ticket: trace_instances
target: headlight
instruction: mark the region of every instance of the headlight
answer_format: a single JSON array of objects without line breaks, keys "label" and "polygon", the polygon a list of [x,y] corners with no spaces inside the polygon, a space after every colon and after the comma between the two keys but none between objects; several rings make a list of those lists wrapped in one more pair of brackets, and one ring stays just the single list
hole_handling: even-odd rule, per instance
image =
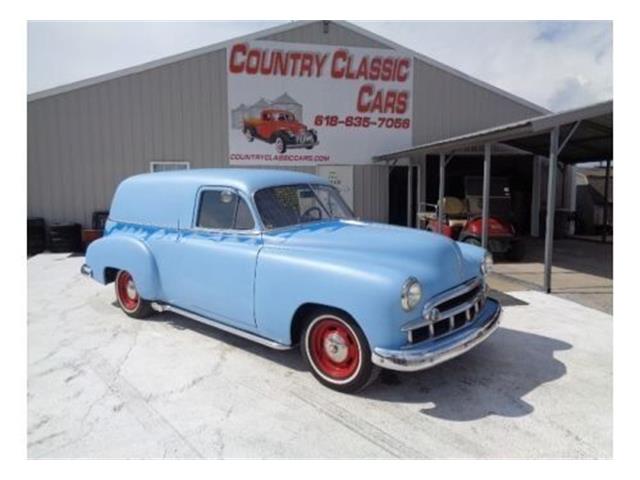
[{"label": "headlight", "polygon": [[404,311],[408,311],[412,310],[420,301],[422,296],[422,289],[420,284],[418,280],[413,277],[409,277],[405,282],[402,287],[401,294],[401,305]]},{"label": "headlight", "polygon": [[487,275],[489,273],[493,270],[493,258],[491,253],[486,251],[483,261],[481,265],[481,272],[483,275]]}]

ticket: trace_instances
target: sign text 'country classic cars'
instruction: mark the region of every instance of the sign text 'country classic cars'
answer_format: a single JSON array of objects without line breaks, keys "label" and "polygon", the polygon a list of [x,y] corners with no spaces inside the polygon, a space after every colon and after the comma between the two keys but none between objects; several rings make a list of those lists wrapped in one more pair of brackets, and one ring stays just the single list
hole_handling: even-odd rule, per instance
[{"label": "sign text 'country classic cars'", "polygon": [[[281,42],[256,41],[234,44],[227,49],[229,110],[230,163],[238,165],[279,165],[354,164],[368,163],[373,155],[392,149],[411,146],[411,102],[413,78],[413,59],[388,49],[335,47],[323,45],[288,44]],[[304,152],[291,152],[302,148]]]}]

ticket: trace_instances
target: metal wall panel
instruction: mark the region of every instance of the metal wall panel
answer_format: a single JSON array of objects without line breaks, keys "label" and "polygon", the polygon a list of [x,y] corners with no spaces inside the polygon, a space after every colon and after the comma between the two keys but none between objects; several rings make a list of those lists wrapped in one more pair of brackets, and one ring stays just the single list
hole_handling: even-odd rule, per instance
[{"label": "metal wall panel", "polygon": [[483,87],[417,59],[414,62],[413,135],[413,144],[417,145],[474,131],[538,115],[540,112]]},{"label": "metal wall panel", "polygon": [[113,79],[105,82],[28,103],[28,216],[44,216],[49,222],[76,221],[90,226],[92,211],[108,209],[115,188],[121,180],[131,175],[149,171],[149,161],[188,160],[193,168],[226,166],[228,129],[227,121],[226,52],[221,50],[135,74]]},{"label": "metal wall panel", "polygon": [[388,194],[389,190],[388,177],[388,167],[381,165],[356,165],[354,168],[354,211],[356,216],[364,220],[382,222],[387,222],[388,218],[388,209],[389,201]]}]

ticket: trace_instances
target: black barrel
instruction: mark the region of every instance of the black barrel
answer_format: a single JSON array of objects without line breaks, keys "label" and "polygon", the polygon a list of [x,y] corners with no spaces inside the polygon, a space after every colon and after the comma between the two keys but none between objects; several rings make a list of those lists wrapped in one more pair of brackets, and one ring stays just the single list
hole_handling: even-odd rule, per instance
[{"label": "black barrel", "polygon": [[78,252],[82,250],[81,233],[81,225],[78,223],[70,223],[68,224],[54,224],[49,227],[49,239],[48,246],[50,251],[55,253],[70,252]]},{"label": "black barrel", "polygon": [[40,253],[46,249],[46,225],[43,218],[27,218],[27,255],[34,255]]}]

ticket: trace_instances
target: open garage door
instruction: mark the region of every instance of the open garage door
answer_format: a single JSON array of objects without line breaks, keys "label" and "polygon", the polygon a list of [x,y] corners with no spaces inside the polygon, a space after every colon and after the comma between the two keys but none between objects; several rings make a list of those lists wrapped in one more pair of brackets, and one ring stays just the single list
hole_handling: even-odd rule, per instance
[{"label": "open garage door", "polygon": [[416,217],[418,201],[419,167],[415,166],[396,166],[390,167],[389,176],[389,223],[395,225],[416,227]]}]

